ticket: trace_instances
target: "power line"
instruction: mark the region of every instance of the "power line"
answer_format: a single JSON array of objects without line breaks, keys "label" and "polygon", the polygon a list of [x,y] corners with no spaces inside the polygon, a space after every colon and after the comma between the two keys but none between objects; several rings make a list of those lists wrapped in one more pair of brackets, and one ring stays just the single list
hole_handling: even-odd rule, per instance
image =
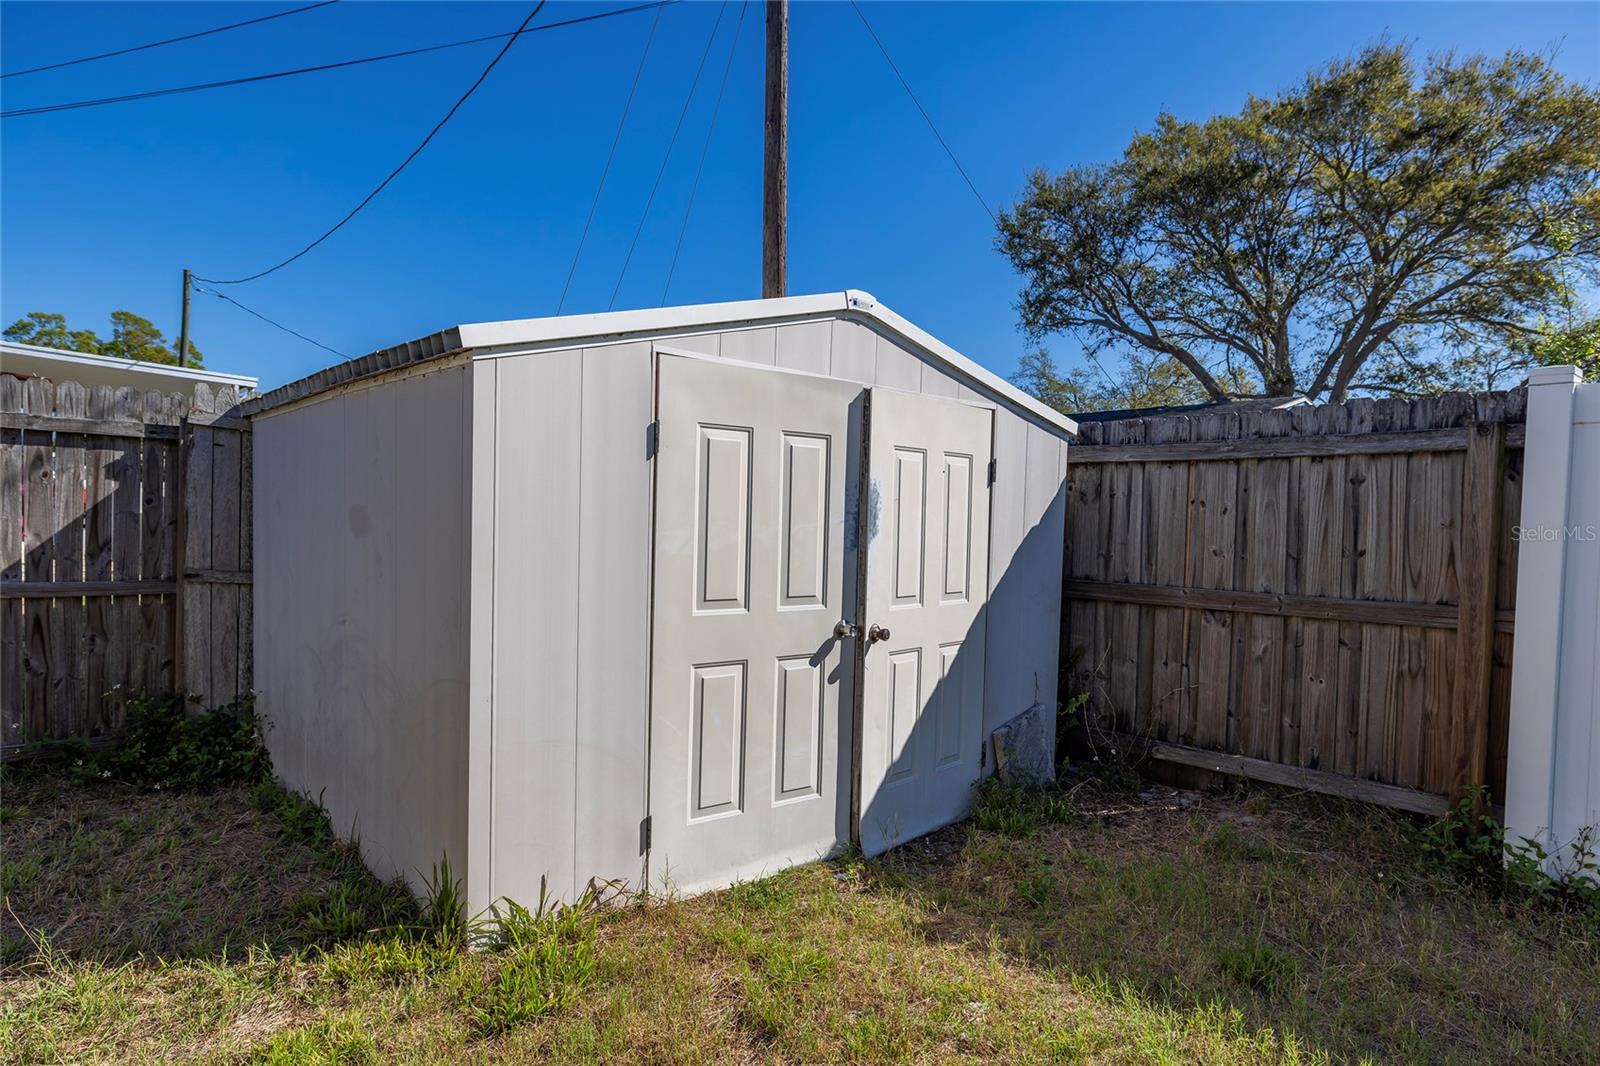
[{"label": "power line", "polygon": [[[1,111],[0,118],[22,117],[96,107],[237,86],[308,74],[319,73],[373,63],[448,50],[516,36],[514,31],[479,36],[467,39],[340,61],[254,75],[118,95]],[[536,33],[672,5],[683,0],[655,0],[604,12],[557,21],[528,29],[525,33]]]},{"label": "power line", "polygon": [[558,304],[557,315],[561,314],[568,294],[615,156],[636,93],[660,22],[661,11],[658,10],[646,40],[634,78],[617,126],[599,182],[581,233],[580,238]]},{"label": "power line", "polygon": [[742,28],[750,0],[743,0],[717,97],[713,109],[680,227],[662,294],[661,305],[665,305],[698,190],[723,99],[727,86],[742,33]]},{"label": "power line", "polygon": [[128,54],[191,40],[322,8],[337,2],[339,0],[322,0],[311,4],[197,32],[93,55],[0,74],[0,78],[8,78],[62,68]]},{"label": "power line", "polygon": [[984,198],[917,97],[893,60],[857,2],[850,0],[851,5],[891,69],[945,152],[992,221],[998,223],[997,217]]},{"label": "power line", "polygon": [[424,150],[431,141],[475,92],[504,57],[521,34],[546,4],[548,0],[540,0],[516,31],[510,37],[469,88],[461,96],[443,117],[397,167],[349,212],[334,225],[299,251],[273,266],[245,277],[228,280],[196,278],[211,284],[238,284],[259,279],[280,269],[301,258],[330,237],[358,214]]},{"label": "power line", "polygon": [[222,292],[197,285],[193,288],[199,292],[212,295],[233,305],[260,320],[284,332],[348,361],[352,358],[328,346],[312,339],[248,307]]},{"label": "power line", "polygon": [[673,131],[626,255],[608,304],[608,310],[613,308],[640,237],[648,219],[649,214],[685,119],[689,109],[727,7],[728,0],[723,0],[718,12]]}]

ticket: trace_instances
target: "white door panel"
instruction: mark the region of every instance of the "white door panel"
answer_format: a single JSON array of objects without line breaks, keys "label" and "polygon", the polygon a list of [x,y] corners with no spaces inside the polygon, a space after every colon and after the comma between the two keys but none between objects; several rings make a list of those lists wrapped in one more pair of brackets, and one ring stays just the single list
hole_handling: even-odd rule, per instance
[{"label": "white door panel", "polygon": [[859,836],[864,853],[873,855],[960,818],[968,807],[972,786],[981,775],[989,507],[988,473],[992,449],[992,411],[956,402],[875,389],[871,397],[866,610],[861,622],[868,635],[864,656]]},{"label": "white door panel", "polygon": [[850,432],[861,406],[861,385],[663,354],[659,357],[650,754],[651,887],[692,893],[819,857],[848,837],[853,645],[834,636],[835,623],[853,614],[854,580],[844,534],[860,445]]}]

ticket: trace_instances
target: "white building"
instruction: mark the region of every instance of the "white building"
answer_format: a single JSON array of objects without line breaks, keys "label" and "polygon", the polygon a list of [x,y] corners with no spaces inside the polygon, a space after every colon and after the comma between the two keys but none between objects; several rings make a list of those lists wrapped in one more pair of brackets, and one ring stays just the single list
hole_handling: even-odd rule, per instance
[{"label": "white building", "polygon": [[857,842],[870,855],[959,818],[990,763],[989,732],[1038,704],[1040,733],[1054,728],[1067,448],[1076,425],[857,291],[783,299],[458,326],[268,392],[246,405],[255,428],[255,676],[275,766],[288,784],[323,799],[340,833],[355,833],[373,870],[418,880],[444,855],[465,879],[472,906],[536,896],[541,878],[569,897],[593,876],[688,891],[725,884]]},{"label": "white building", "polygon": [[4,341],[0,343],[0,371],[19,378],[42,377],[55,381],[71,381],[87,386],[134,387],[144,391],[191,394],[195,384],[203,383],[211,387],[233,386],[242,398],[255,392],[259,382],[255,377],[49,348]]}]

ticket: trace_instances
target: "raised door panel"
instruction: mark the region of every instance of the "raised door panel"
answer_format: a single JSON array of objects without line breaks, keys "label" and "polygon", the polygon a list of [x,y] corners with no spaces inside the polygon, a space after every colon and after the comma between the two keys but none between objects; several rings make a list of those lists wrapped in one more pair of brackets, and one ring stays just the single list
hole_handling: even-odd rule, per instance
[{"label": "raised door panel", "polygon": [[992,451],[992,410],[973,404],[873,389],[868,492],[882,518],[868,524],[865,675],[863,682],[859,841],[867,854],[875,854],[960,818],[982,773],[982,730],[986,637],[983,591],[988,583],[989,489],[986,476]]},{"label": "raised door panel", "polygon": [[848,832],[848,788],[840,788],[840,767],[849,768],[849,695],[853,690],[853,656],[833,632],[844,600],[844,516],[855,511],[846,497],[846,463],[862,387],[785,371],[657,353],[658,446],[655,458],[649,783],[650,846],[647,866],[653,889],[687,892],[719,886],[829,852]]}]

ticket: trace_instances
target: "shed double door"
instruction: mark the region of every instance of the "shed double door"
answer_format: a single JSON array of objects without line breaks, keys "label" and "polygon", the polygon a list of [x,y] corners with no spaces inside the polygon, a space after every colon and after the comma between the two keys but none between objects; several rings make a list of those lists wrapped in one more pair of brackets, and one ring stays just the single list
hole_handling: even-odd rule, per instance
[{"label": "shed double door", "polygon": [[[858,809],[860,842],[871,854],[960,816],[981,769],[982,603],[987,584],[989,411],[967,405],[867,389],[859,384],[663,353],[658,355],[649,765],[649,868],[652,889],[687,892],[717,887],[820,857],[851,839]],[[857,700],[862,710],[859,808],[852,805]]]},{"label": "shed double door", "polygon": [[987,408],[875,389],[872,399],[865,613],[858,844],[869,857],[963,817],[973,785],[982,774],[982,730],[989,546],[989,480],[993,415]]}]

